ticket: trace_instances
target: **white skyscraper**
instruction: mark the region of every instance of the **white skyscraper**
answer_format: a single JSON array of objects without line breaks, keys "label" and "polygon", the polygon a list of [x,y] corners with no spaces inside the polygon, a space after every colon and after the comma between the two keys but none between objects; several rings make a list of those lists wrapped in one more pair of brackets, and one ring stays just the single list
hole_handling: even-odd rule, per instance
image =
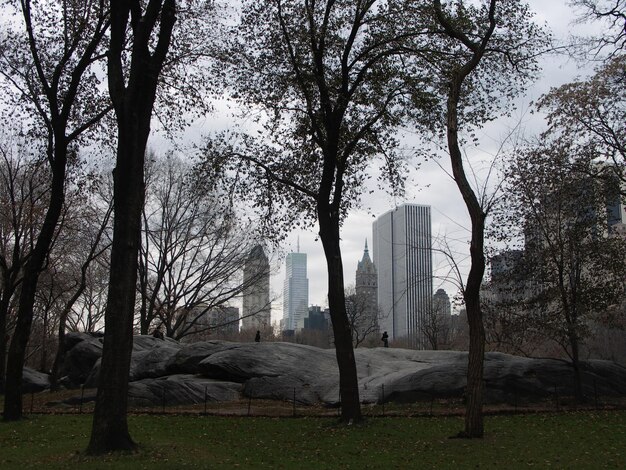
[{"label": "white skyscraper", "polygon": [[308,289],[307,266],[307,255],[304,253],[289,253],[286,258],[286,276],[284,285],[283,300],[283,330],[296,330],[304,327],[304,320],[308,314]]},{"label": "white skyscraper", "polygon": [[380,216],[373,224],[373,254],[378,276],[378,301],[380,309],[380,331],[387,331],[390,340],[406,339],[411,347],[423,349],[425,344],[421,326],[432,302],[432,273],[431,216],[430,206],[411,204],[405,204]]}]

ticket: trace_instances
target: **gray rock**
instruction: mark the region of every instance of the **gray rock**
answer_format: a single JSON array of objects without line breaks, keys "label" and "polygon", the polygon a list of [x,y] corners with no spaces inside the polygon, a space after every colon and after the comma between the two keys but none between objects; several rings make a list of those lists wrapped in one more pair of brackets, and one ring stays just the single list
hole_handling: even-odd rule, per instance
[{"label": "gray rock", "polygon": [[169,369],[169,364],[173,357],[180,351],[181,347],[179,343],[174,343],[156,339],[163,344],[158,344],[149,349],[147,348],[140,349],[136,348],[136,342],[131,358],[130,381],[140,380],[146,378],[156,378],[165,376],[170,374]]},{"label": "gray rock", "polygon": [[45,390],[50,387],[50,378],[48,374],[42,373],[27,367],[23,367],[21,392],[25,394],[33,393],[37,393]]},{"label": "gray rock", "polygon": [[102,355],[102,338],[96,337],[83,333],[69,333],[66,337],[66,346],[67,350],[62,368],[61,376],[67,376],[69,383],[78,386],[84,383],[91,372],[95,364]]},{"label": "gray rock", "polygon": [[175,356],[170,359],[167,367],[169,374],[197,374],[199,371],[199,363],[206,358],[216,352],[218,352],[239,346],[241,343],[234,343],[225,341],[213,340],[210,341],[186,344],[179,350]]},{"label": "gray rock", "polygon": [[223,401],[231,401],[239,399],[240,395],[241,384],[229,382],[218,381],[187,374],[179,374],[157,379],[145,379],[129,383],[129,403],[133,406],[172,406],[204,403],[205,395],[208,402]]},{"label": "gray rock", "polygon": [[[285,400],[294,400],[302,404],[319,403],[335,405],[339,402],[338,373],[335,351],[289,343],[239,343],[212,341],[182,345],[174,341],[143,336],[135,338],[130,374],[131,386],[129,394],[139,403],[161,404],[165,393],[166,404],[197,403],[204,400],[204,388],[214,400],[230,400],[241,392],[246,397]],[[448,397],[463,397],[466,385],[467,352],[449,351],[418,351],[390,348],[361,349],[355,351],[361,401],[365,403],[379,403],[383,401],[409,401]],[[555,395],[573,395],[573,374],[571,365],[564,360],[527,358],[498,353],[486,353],[485,358],[485,400],[492,403],[533,401]],[[610,361],[586,361],[581,366],[584,392],[588,396],[626,396],[626,368]],[[83,337],[68,353],[86,351],[94,358],[98,352],[98,339]],[[89,372],[86,386],[96,386],[100,359],[95,359]],[[84,364],[77,362],[76,377],[83,377],[89,359]]]}]

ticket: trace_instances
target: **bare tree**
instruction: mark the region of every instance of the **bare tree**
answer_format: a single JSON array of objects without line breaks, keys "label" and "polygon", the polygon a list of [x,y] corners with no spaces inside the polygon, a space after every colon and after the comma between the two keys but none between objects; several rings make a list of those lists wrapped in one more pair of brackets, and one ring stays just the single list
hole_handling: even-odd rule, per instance
[{"label": "bare tree", "polygon": [[361,292],[357,293],[355,286],[349,286],[346,290],[346,309],[352,333],[352,340],[355,349],[362,345],[380,345],[380,341],[378,336],[379,330],[379,320],[380,314],[378,306],[372,301],[372,297]]},{"label": "bare tree", "polygon": [[[440,0],[433,0],[436,22],[442,29],[449,42],[450,50],[455,50],[459,55],[442,63],[446,104],[445,119],[446,139],[454,178],[465,203],[471,220],[470,269],[463,292],[470,332],[465,429],[459,436],[471,438],[482,437],[484,432],[482,413],[483,365],[485,337],[480,298],[480,290],[485,267],[484,231],[488,210],[477,197],[468,179],[461,148],[462,140],[459,134],[464,126],[480,125],[488,120],[496,111],[500,96],[510,97],[520,93],[524,85],[536,72],[536,56],[545,42],[544,32],[531,22],[531,15],[526,5],[508,0],[490,0],[487,4],[477,7],[461,2],[451,5],[443,6]],[[511,103],[504,100],[505,109]]]},{"label": "bare tree", "polygon": [[[514,161],[509,170],[507,205],[502,209],[508,219],[523,221],[524,251],[516,269],[507,273],[514,279],[509,284],[515,289],[503,302],[522,310],[541,336],[558,344],[572,362],[575,396],[581,402],[584,398],[580,366],[581,349],[590,334],[590,329],[595,322],[608,322],[623,299],[626,264],[623,254],[626,249],[626,240],[609,232],[606,208],[607,198],[616,189],[589,176],[589,171],[578,172],[572,169],[595,164],[578,156],[568,138],[563,137],[557,140],[541,142],[521,153]],[[520,233],[509,226],[511,235],[520,239]]]},{"label": "bare tree", "polygon": [[49,187],[46,183],[47,177],[46,163],[30,153],[28,146],[20,139],[4,135],[0,143],[0,267],[0,391],[4,392],[7,339],[14,326],[16,305],[25,266],[35,242],[35,235],[40,228],[48,199]]},{"label": "bare tree", "polygon": [[428,342],[432,350],[442,349],[448,346],[450,342],[451,336],[452,321],[450,304],[434,298],[430,305],[430,307],[424,316],[424,321],[420,326],[420,330]]},{"label": "bare tree", "polygon": [[[626,182],[626,132],[624,128],[626,117],[626,55],[618,55],[601,64],[593,76],[586,80],[578,80],[553,89],[539,100],[537,109],[547,112],[548,129],[542,136],[547,139],[577,135],[576,140],[571,142],[576,155],[605,161],[621,181]],[[596,176],[602,178],[606,174],[587,167]]]},{"label": "bare tree", "polygon": [[579,23],[596,22],[604,26],[604,34],[600,36],[595,36],[588,38],[583,38],[580,42],[584,50],[590,50],[597,54],[608,50],[609,57],[623,53],[626,48],[626,1],[622,0],[570,0],[569,3],[578,9],[580,13],[578,19]]},{"label": "bare tree", "polygon": [[147,335],[151,326],[163,325],[167,336],[180,339],[191,333],[196,334],[211,327],[202,319],[211,312],[227,305],[268,275],[270,271],[258,271],[244,280],[242,273],[250,252],[258,242],[253,226],[246,226],[238,219],[228,194],[223,194],[205,180],[200,182],[193,176],[192,165],[173,155],[162,157],[152,155],[146,178],[146,193],[142,215],[143,223],[139,265],[139,286],[141,298],[140,317],[140,332]]},{"label": "bare tree", "polygon": [[33,122],[32,135],[40,138],[45,152],[50,171],[50,193],[45,218],[36,237],[36,241],[23,271],[17,318],[8,356],[4,416],[4,420],[16,420],[22,417],[22,400],[21,389],[22,371],[33,318],[33,310],[39,274],[47,258],[64,204],[67,165],[75,156],[74,146],[89,133],[111,109],[99,87],[98,65],[103,58],[103,38],[108,28],[109,20],[104,0],[53,2],[37,3],[33,9],[30,0],[21,0],[16,11],[23,29],[19,30],[16,24],[5,35],[0,46],[0,73],[4,87],[11,92],[8,96],[29,112]]}]

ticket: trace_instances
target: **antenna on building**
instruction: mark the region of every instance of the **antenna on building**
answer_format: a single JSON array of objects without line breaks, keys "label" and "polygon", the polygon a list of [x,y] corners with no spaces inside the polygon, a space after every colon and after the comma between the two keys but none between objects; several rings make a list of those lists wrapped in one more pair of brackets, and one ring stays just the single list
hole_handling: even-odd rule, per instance
[{"label": "antenna on building", "polygon": [[296,252],[299,253],[300,251],[299,236],[298,234],[297,241],[297,248]]},{"label": "antenna on building", "polygon": [[367,254],[368,250],[367,237],[365,240],[365,248],[364,250]]}]

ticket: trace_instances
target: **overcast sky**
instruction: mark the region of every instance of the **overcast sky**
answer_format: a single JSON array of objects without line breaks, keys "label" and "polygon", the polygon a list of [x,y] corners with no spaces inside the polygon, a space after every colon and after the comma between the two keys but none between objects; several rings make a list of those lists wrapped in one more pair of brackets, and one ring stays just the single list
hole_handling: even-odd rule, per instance
[{"label": "overcast sky", "polygon": [[[445,154],[437,162],[408,161],[411,170],[407,176],[406,193],[402,198],[395,199],[379,189],[363,199],[364,209],[352,212],[346,220],[342,230],[342,251],[346,286],[354,283],[357,262],[362,256],[366,238],[371,245],[373,219],[402,203],[417,203],[431,206],[433,237],[445,237],[456,241],[457,262],[463,264],[468,256],[469,225],[465,207],[454,183],[447,173],[450,167]],[[542,129],[542,120],[540,116],[528,112],[529,104],[551,88],[572,80],[577,76],[584,76],[591,72],[591,66],[584,66],[564,56],[550,56],[542,60],[543,71],[541,77],[518,102],[518,108],[512,117],[492,123],[480,133],[480,147],[466,149],[479,178],[488,166],[501,143],[515,126],[519,125],[527,137],[534,135]],[[272,310],[273,322],[282,318],[282,291],[285,273],[284,265],[284,253],[296,250],[296,244],[299,237],[300,251],[308,254],[309,301],[311,305],[326,306],[327,284],[326,265],[321,244],[316,238],[317,226],[306,231],[302,230],[291,233],[282,249],[283,257],[275,256],[276,268],[271,280],[272,295],[275,299]],[[527,0],[537,14],[537,21],[548,25],[556,38],[565,40],[573,32],[584,34],[594,27],[573,24],[575,14],[564,0]],[[216,113],[200,120],[188,131],[187,136],[196,136],[228,128],[234,119],[226,103],[217,103]],[[451,297],[458,291],[452,282],[436,279],[433,283],[434,290],[443,286]],[[435,256],[433,269],[436,275],[444,276],[447,271],[447,265],[441,257]],[[371,187],[376,190],[375,175],[372,175]]]}]

